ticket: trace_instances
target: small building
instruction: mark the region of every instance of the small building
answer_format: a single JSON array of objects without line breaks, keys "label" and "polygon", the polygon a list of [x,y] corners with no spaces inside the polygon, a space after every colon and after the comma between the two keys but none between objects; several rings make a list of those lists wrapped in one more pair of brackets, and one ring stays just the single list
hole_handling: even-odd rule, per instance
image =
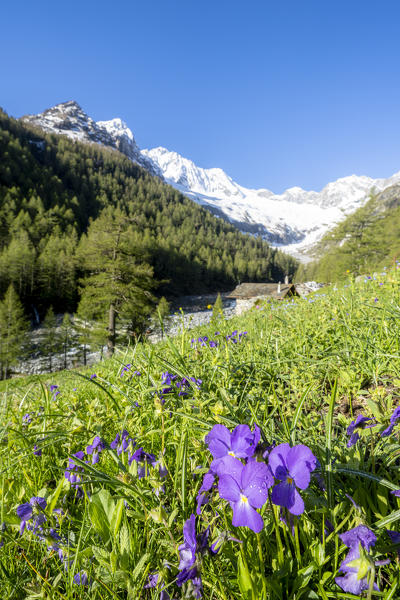
[{"label": "small building", "polygon": [[237,286],[226,298],[236,299],[236,316],[251,308],[260,302],[268,299],[275,300],[281,300],[290,297],[295,296],[299,297],[301,295],[297,289],[295,284],[291,283],[244,283]]}]

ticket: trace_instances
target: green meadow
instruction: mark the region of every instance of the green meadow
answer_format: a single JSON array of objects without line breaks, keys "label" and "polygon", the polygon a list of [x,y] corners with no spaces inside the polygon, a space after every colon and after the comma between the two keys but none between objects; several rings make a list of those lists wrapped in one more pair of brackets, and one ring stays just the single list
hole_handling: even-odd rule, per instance
[{"label": "green meadow", "polygon": [[[1,472],[0,590],[2,599],[159,599],[199,598],[225,600],[400,598],[400,500],[393,492],[400,488],[400,426],[392,415],[400,400],[400,270],[396,266],[357,283],[350,277],[344,285],[326,287],[306,298],[261,304],[239,318],[214,320],[209,327],[187,331],[154,345],[139,343],[90,368],[1,382],[0,466]],[[252,433],[261,430],[254,456],[226,453],[242,467],[262,463],[272,469],[273,483],[268,486],[262,506],[251,504],[262,519],[262,530],[232,524],[244,504],[251,503],[243,478],[237,505],[222,485],[237,475],[219,470],[200,502],[198,494],[215,455],[207,438],[215,425],[223,425],[232,433],[238,425],[248,425]],[[307,483],[300,484],[292,464],[284,477],[273,465],[271,455],[279,444],[309,448],[316,461],[307,467]],[[350,550],[340,536],[361,525],[377,536],[373,544],[357,543],[350,561],[351,584],[361,589],[355,594],[336,582],[347,573],[339,568]],[[301,514],[291,513],[290,504],[277,504],[275,488],[284,482],[305,504]],[[355,428],[360,438],[350,447],[347,429],[361,415],[369,419]],[[188,523],[194,522],[195,533],[189,536]],[[391,423],[394,428],[382,436]]]}]

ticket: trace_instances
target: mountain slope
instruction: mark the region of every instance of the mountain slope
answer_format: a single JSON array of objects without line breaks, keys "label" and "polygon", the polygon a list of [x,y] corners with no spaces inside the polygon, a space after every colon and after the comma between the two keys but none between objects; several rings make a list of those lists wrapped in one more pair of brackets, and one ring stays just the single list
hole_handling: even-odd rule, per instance
[{"label": "mountain slope", "polygon": [[365,203],[371,189],[381,190],[400,181],[400,172],[387,179],[374,179],[364,176],[352,175],[328,184],[320,192],[306,191],[298,187],[289,188],[283,194],[277,195],[267,189],[254,190],[245,188],[236,183],[220,169],[200,169],[193,162],[163,148],[141,151],[160,167],[166,180],[186,195],[203,205],[220,212],[242,230],[260,234],[271,243],[291,252],[297,252],[307,250],[328,230]]},{"label": "mountain slope", "polygon": [[157,292],[168,296],[232,289],[238,281],[283,280],[286,273],[293,275],[297,264],[291,258],[269,247],[264,241],[247,236],[186,198],[159,178],[153,176],[116,150],[93,143],[83,143],[62,135],[50,135],[24,122],[16,121],[0,111],[0,247],[0,298],[12,282],[26,307],[36,306],[43,310],[51,304],[55,310],[75,310],[79,292],[79,280],[82,276],[82,266],[77,257],[77,248],[91,221],[95,222],[107,207],[119,208],[128,218],[141,260],[151,265],[156,280],[161,282]]},{"label": "mountain slope", "polygon": [[297,276],[299,280],[308,276],[323,281],[333,281],[345,279],[349,272],[358,275],[381,269],[400,257],[400,185],[392,185],[379,194],[372,194],[367,203],[324,236],[315,249],[316,260],[300,270]]}]

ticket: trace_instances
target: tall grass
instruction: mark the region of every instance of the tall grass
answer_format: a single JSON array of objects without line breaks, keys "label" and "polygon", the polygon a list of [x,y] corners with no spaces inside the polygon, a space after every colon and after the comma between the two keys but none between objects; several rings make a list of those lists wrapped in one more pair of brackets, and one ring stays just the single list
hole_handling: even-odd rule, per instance
[{"label": "tall grass", "polygon": [[[398,432],[380,437],[400,399],[400,275],[395,269],[356,285],[351,279],[340,289],[327,289],[305,299],[266,304],[238,318],[183,333],[154,346],[140,344],[85,372],[67,372],[15,382],[3,392],[0,406],[1,508],[0,589],[4,598],[129,599],[197,597],[192,582],[177,586],[183,525],[196,511],[198,490],[213,458],[203,440],[216,423],[231,429],[240,424],[261,427],[261,449],[267,462],[270,447],[283,443],[308,445],[319,462],[303,495],[305,513],[293,518],[269,499],[259,511],[265,523],[261,533],[232,525],[232,509],[214,487],[196,519],[197,534],[209,528],[208,546],[217,541],[219,552],[200,551],[195,559],[205,598],[226,600],[358,598],[336,585],[339,567],[348,550],[338,536],[362,523],[377,534],[374,559],[390,559],[390,563],[375,567],[379,592],[371,589],[364,594],[388,599],[400,596],[397,550],[385,529],[400,532],[400,500],[390,492],[400,488]],[[34,497],[46,498],[44,532],[26,530],[21,534],[16,508]],[[129,464],[129,454],[109,445],[122,430],[129,432],[131,454],[140,447],[154,458]],[[377,426],[360,431],[361,440],[347,448],[346,427],[360,414],[373,418]],[[64,476],[70,456],[82,450],[85,455],[73,459],[79,480],[73,484]],[[86,450],[97,435],[105,442],[96,464]],[[167,386],[161,375],[166,372],[177,377]],[[157,573],[158,586],[147,587]],[[59,537],[51,537],[50,526]]]}]

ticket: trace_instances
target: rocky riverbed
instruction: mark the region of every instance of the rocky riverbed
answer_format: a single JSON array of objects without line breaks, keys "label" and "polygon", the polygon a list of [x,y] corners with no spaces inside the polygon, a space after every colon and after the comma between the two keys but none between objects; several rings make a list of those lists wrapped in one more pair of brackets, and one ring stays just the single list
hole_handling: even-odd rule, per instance
[{"label": "rocky riverbed", "polygon": [[[175,336],[179,334],[183,328],[190,329],[209,322],[212,315],[212,310],[207,308],[215,303],[217,297],[216,293],[211,295],[187,296],[178,298],[171,307],[171,314],[163,321],[164,333],[159,325],[155,324],[149,329],[146,338],[153,343],[159,341],[164,335]],[[13,375],[40,374],[50,372],[50,363],[49,358],[37,352],[32,356],[23,360],[13,368]],[[83,365],[83,352],[81,346],[70,347],[66,353],[53,354],[51,358],[51,371],[57,371],[65,368],[69,369]],[[223,310],[225,318],[229,318],[234,315],[235,307],[235,300],[226,298],[222,293]],[[87,351],[86,358],[86,364],[90,365],[99,362],[104,354],[105,348],[102,352]],[[31,340],[34,346],[39,346],[39,341],[45,331],[39,326],[31,333]],[[63,315],[57,315],[57,321],[61,324]]]}]

